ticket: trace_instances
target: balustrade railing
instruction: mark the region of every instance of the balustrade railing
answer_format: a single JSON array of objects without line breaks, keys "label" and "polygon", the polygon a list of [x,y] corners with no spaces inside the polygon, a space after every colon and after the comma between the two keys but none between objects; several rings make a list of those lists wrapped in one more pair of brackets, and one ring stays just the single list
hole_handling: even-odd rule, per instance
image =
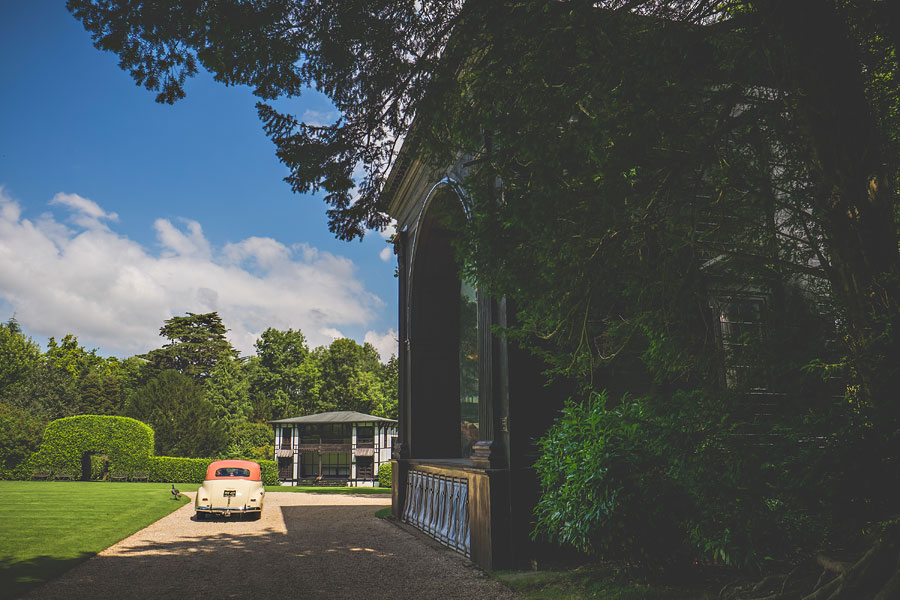
[{"label": "balustrade railing", "polygon": [[422,471],[411,470],[407,478],[406,501],[402,518],[442,543],[468,556],[470,555],[470,542],[468,500],[468,479],[445,476]]}]

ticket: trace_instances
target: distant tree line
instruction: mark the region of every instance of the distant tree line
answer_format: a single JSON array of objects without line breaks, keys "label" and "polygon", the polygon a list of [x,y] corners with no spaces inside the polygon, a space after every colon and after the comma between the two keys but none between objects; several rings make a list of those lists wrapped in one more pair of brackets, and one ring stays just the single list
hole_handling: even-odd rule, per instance
[{"label": "distant tree line", "polygon": [[84,414],[132,416],[154,428],[157,456],[272,458],[271,430],[265,421],[332,410],[354,410],[383,417],[397,418],[397,360],[393,357],[384,365],[372,344],[360,345],[348,338],[337,339],[329,345],[310,349],[304,335],[298,330],[266,329],[255,344],[256,355],[242,358],[226,338],[227,330],[216,312],[172,317],[165,321],[159,332],[168,342],[150,352],[125,358],[105,357],[80,345],[75,335],[66,335],[59,341],[51,337],[45,351],[24,333],[14,318],[0,325],[0,474],[16,466],[38,448],[44,428],[53,419]]}]

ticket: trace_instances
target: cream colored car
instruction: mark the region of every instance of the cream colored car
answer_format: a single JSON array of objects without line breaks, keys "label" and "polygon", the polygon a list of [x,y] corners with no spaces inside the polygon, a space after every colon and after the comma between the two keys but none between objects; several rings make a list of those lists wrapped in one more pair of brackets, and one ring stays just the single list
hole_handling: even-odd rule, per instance
[{"label": "cream colored car", "polygon": [[210,515],[218,515],[226,517],[233,515],[249,515],[254,519],[259,519],[262,511],[265,492],[261,478],[261,469],[259,464],[251,461],[235,460],[215,461],[208,466],[205,480],[197,492],[195,500],[195,508],[197,520],[201,520]]}]

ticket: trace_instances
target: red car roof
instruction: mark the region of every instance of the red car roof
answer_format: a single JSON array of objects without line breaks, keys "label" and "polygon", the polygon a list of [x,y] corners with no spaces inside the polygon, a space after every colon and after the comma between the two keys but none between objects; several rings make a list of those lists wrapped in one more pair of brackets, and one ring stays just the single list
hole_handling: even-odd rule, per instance
[{"label": "red car roof", "polygon": [[[253,461],[237,460],[222,460],[213,462],[208,466],[205,478],[207,480],[244,479],[248,479],[252,481],[261,481],[261,468],[259,464]],[[250,475],[234,475],[234,469],[240,469],[248,471]],[[226,475],[222,474],[222,470],[226,470],[230,473]]]}]

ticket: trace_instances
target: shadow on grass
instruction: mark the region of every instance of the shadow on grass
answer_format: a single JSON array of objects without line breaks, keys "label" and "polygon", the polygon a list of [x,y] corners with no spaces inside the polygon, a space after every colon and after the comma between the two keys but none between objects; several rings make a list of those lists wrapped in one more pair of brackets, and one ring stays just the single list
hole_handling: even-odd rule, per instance
[{"label": "shadow on grass", "polygon": [[9,559],[0,559],[0,599],[5,600],[20,597],[36,586],[55,578],[95,555],[90,552],[83,552],[76,557],[64,558],[49,556],[41,556],[23,561],[16,561]]}]

